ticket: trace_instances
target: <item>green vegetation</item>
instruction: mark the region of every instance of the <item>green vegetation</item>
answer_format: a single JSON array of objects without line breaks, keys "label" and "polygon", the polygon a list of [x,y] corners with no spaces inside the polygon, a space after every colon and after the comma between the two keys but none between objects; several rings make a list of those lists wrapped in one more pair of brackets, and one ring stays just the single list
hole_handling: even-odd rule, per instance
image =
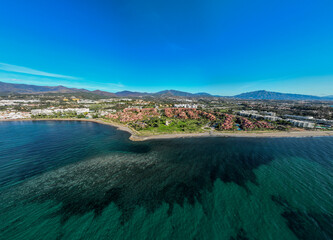
[{"label": "green vegetation", "polygon": [[48,119],[67,118],[65,119],[70,118],[86,118],[86,114],[78,114],[74,112],[68,112],[62,113],[58,112],[51,115],[42,114],[34,115],[31,117],[34,119]]},{"label": "green vegetation", "polygon": [[174,119],[162,117],[163,118],[153,118],[144,120],[139,123],[130,123],[129,126],[138,131],[141,133],[157,134],[172,133],[188,133],[201,132],[205,131],[201,128],[208,123],[208,121],[204,119],[194,120],[189,119],[185,120],[179,119]]}]

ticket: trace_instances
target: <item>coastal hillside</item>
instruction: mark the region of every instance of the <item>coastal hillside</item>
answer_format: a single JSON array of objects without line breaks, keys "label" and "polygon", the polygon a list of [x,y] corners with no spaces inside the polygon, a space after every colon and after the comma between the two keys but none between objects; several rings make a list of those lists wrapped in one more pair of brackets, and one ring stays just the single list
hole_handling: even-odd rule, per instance
[{"label": "coastal hillside", "polygon": [[[97,90],[91,91],[86,89],[70,88],[61,85],[57,86],[42,86],[23,84],[16,84],[10,83],[0,82],[0,95],[9,94],[27,94],[62,93],[84,93],[101,97],[146,97],[144,96],[153,97],[172,97],[201,98],[224,97],[217,95],[212,95],[208,93],[203,92],[197,93],[192,93],[175,90],[167,90],[161,91],[154,93],[140,92],[128,91],[121,91],[113,93],[112,92]],[[227,97],[225,98],[235,98],[239,99],[256,100],[333,100],[333,95],[324,97],[309,95],[293,94],[287,93],[273,92],[262,90],[257,91],[249,92],[233,96]]]},{"label": "coastal hillside", "polygon": [[174,90],[165,90],[163,91],[162,91],[155,93],[155,95],[160,96],[169,96],[186,97],[214,97],[210,94],[206,93],[192,93],[180,91]]},{"label": "coastal hillside", "polygon": [[42,86],[23,84],[16,84],[10,83],[0,82],[0,92],[13,93],[29,94],[48,93],[64,93],[85,92],[89,92],[91,91],[85,89],[69,88],[60,85],[58,86]]},{"label": "coastal hillside", "polygon": [[123,91],[117,92],[114,94],[119,97],[133,97],[148,96],[153,94],[149,93],[143,92],[145,93],[140,92],[126,91],[127,90]]},{"label": "coastal hillside", "polygon": [[285,93],[273,92],[262,90],[258,91],[256,91],[244,93],[237,95],[234,96],[234,98],[243,99],[268,100],[333,100],[332,96],[323,97],[308,95],[295,94]]},{"label": "coastal hillside", "polygon": [[10,83],[0,82],[0,93],[13,94],[11,93],[26,94],[30,94],[53,93],[79,93],[77,92],[94,94],[105,97],[139,97],[143,96],[162,97],[214,97],[207,93],[193,93],[185,92],[174,90],[166,90],[154,93],[141,92],[127,91],[127,90],[114,93],[106,91],[97,90],[91,91],[84,89],[70,88],[62,86],[42,86],[23,84],[16,84]]}]

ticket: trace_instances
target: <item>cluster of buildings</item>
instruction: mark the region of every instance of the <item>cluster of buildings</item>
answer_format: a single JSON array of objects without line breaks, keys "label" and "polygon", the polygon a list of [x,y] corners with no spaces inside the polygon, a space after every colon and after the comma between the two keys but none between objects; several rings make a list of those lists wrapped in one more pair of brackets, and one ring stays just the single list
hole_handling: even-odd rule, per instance
[{"label": "cluster of buildings", "polygon": [[205,117],[211,121],[215,121],[216,120],[216,116],[210,113],[204,112],[205,111],[200,111],[200,114]]},{"label": "cluster of buildings", "polygon": [[283,117],[288,119],[289,117],[289,119],[304,120],[313,121],[314,119],[314,117],[310,116],[306,116],[290,115],[284,115]]},{"label": "cluster of buildings", "polygon": [[41,101],[39,100],[0,100],[0,106],[13,106],[23,104],[27,104],[38,103]]},{"label": "cluster of buildings", "polygon": [[221,124],[219,128],[222,130],[229,130],[233,128],[234,124],[234,117],[235,117],[234,115],[226,114],[225,113],[225,118],[223,124]]},{"label": "cluster of buildings", "polygon": [[333,120],[319,119],[315,119],[315,121],[317,124],[321,124],[332,127],[333,125]]},{"label": "cluster of buildings", "polygon": [[240,127],[244,130],[262,129],[271,129],[273,128],[269,123],[265,121],[261,121],[253,122],[250,121],[246,118],[242,117],[238,117],[238,119],[240,123]]},{"label": "cluster of buildings", "polygon": [[301,120],[301,121],[303,120],[318,124],[321,124],[329,126],[333,126],[333,120],[319,119],[317,119],[312,116],[305,116],[289,115],[284,115],[285,118],[295,119],[297,120]]},{"label": "cluster of buildings", "polygon": [[[80,99],[73,97],[70,99],[73,101],[75,101],[80,104],[93,104],[104,103],[125,102],[129,102],[133,101],[133,99],[127,98],[117,98],[101,99],[97,100],[85,99]],[[146,105],[150,103],[142,100],[137,100],[133,103],[140,105]],[[68,99],[67,98],[63,98],[66,99],[68,102]]]},{"label": "cluster of buildings", "polygon": [[190,119],[197,119],[201,118],[198,116],[202,116],[212,121],[214,121],[216,120],[216,116],[210,113],[208,113],[204,111],[198,110],[195,108],[165,108],[164,110],[165,116],[171,118]]},{"label": "cluster of buildings", "polygon": [[174,107],[177,108],[193,108],[195,109],[199,106],[197,104],[174,104]]},{"label": "cluster of buildings", "polygon": [[[85,115],[85,117],[91,118],[93,113],[91,112],[89,108],[67,108],[63,109],[50,107],[51,108],[41,109],[34,109],[29,112],[18,111],[14,110],[10,110],[0,111],[0,119],[24,119],[31,118],[35,116],[50,116],[55,115],[60,113],[63,114],[70,113],[74,113],[77,115],[81,115],[81,114]],[[110,114],[110,111],[101,111],[97,113],[100,116],[106,116]],[[117,110],[111,110],[111,112],[115,112]]]},{"label": "cluster of buildings", "polygon": [[281,120],[282,121],[286,121],[292,124],[293,126],[305,128],[315,128],[315,122],[313,117],[309,116],[304,116],[288,115],[284,115],[283,118],[279,117],[276,116],[276,113],[272,112],[263,112],[263,114],[259,114],[258,111],[251,110],[249,111],[243,111],[245,110],[238,112],[237,114],[241,116],[248,117],[259,120],[260,119],[268,120],[273,121],[277,121]]},{"label": "cluster of buildings", "polygon": [[259,119],[273,121],[284,120],[281,118],[276,116],[276,113],[272,112],[263,112],[263,114],[259,114],[258,111],[252,110],[247,110],[249,111],[242,110],[237,113],[239,116],[248,117],[259,120],[261,120]]},{"label": "cluster of buildings", "polygon": [[[119,112],[106,114],[106,117],[111,119],[118,120],[121,122],[132,122],[142,120],[147,117],[159,117],[161,116],[157,108],[125,108],[124,110]],[[205,112],[194,108],[165,108],[164,111],[165,116],[169,118],[190,119],[198,119],[202,116],[212,121],[216,121],[216,116],[210,113]]]},{"label": "cluster of buildings", "polygon": [[11,111],[7,110],[8,111],[0,111],[0,119],[21,119],[30,118],[31,116],[30,112]]},{"label": "cluster of buildings", "polygon": [[149,101],[145,101],[141,99],[134,101],[133,105],[134,104],[139,105],[148,105],[152,103]]},{"label": "cluster of buildings", "polygon": [[141,108],[143,109],[135,108],[125,108],[124,110],[120,112],[107,114],[106,117],[111,119],[118,120],[121,122],[131,122],[135,121],[142,120],[146,117],[156,117],[160,116],[156,108]]},{"label": "cluster of buildings", "polygon": [[[120,98],[114,97],[106,99],[90,100],[92,99],[80,99],[73,96],[67,98],[63,96],[55,98],[48,97],[37,99],[25,99],[7,100],[9,99],[0,100],[0,119],[21,119],[35,117],[42,117],[55,115],[58,117],[84,117],[88,118],[103,117],[114,119],[118,121],[132,123],[136,122],[140,124],[148,121],[139,121],[151,117],[165,116],[169,118],[185,119],[207,119],[211,121],[211,127],[217,127],[221,130],[242,129],[258,129],[271,128],[272,126],[285,125],[287,122],[296,127],[312,129],[317,128],[329,129],[333,127],[333,120],[330,120],[332,115],[329,109],[327,114],[323,114],[326,109],[320,111],[316,108],[314,112],[308,111],[300,111],[301,107],[296,109],[292,108],[295,104],[287,103],[278,103],[268,104],[264,102],[251,101],[231,102],[219,100],[209,100],[211,101],[179,98],[158,99],[152,100],[150,98],[144,99],[132,98]],[[237,112],[237,115],[225,114],[226,111],[219,111],[216,109],[223,109],[232,110],[241,107],[244,109],[254,109],[259,110],[244,110]],[[317,116],[323,119],[318,119],[311,116]],[[298,115],[286,115],[289,114],[300,114]],[[298,116],[300,115],[311,115],[309,116]],[[271,122],[277,122],[273,125]]]},{"label": "cluster of buildings", "polygon": [[313,128],[315,127],[315,123],[306,121],[303,121],[291,119],[284,119],[289,122],[290,122],[293,126],[305,128]]},{"label": "cluster of buildings", "polygon": [[42,109],[35,109],[31,110],[31,114],[32,116],[37,115],[53,115],[59,113],[68,113],[70,112],[75,113],[78,115],[82,114],[86,114],[90,112],[90,109],[88,108],[68,108],[62,109],[58,108],[54,108],[50,107],[52,108]]},{"label": "cluster of buildings", "polygon": [[219,125],[219,129],[222,130],[230,130],[234,128],[235,127],[235,123],[238,128],[238,130],[245,130],[264,129],[272,129],[273,127],[271,124],[265,121],[259,121],[253,122],[244,117],[240,116],[236,117],[235,115],[227,114],[222,114],[220,115],[224,115],[224,121],[223,123]]},{"label": "cluster of buildings", "polygon": [[193,119],[199,119],[199,111],[194,108],[165,108],[164,111],[165,116],[169,118],[173,118],[188,119],[188,118]]},{"label": "cluster of buildings", "polygon": [[98,101],[87,99],[80,99],[76,102],[80,104],[94,104],[98,103]]}]

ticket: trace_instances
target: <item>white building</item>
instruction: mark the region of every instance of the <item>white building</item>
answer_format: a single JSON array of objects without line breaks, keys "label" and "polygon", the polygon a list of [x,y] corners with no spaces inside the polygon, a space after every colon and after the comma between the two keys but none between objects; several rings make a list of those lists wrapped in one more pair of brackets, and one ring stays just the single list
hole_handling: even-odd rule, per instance
[{"label": "white building", "polygon": [[12,106],[21,104],[36,103],[40,102],[40,100],[36,100],[32,99],[33,100],[0,100],[0,106]]},{"label": "white building", "polygon": [[32,115],[28,112],[11,111],[0,111],[0,119],[21,119],[30,118],[31,116]]},{"label": "white building", "polygon": [[300,120],[314,120],[314,117],[312,116],[305,116],[291,115],[284,115],[285,118],[288,118]]},{"label": "white building", "polygon": [[285,120],[289,122],[293,125],[297,127],[308,128],[313,128],[315,127],[315,123],[304,121],[297,120],[291,119],[287,119]]},{"label": "white building", "polygon": [[78,103],[83,104],[92,104],[99,103],[97,101],[86,99],[85,99],[78,100]]},{"label": "white building", "polygon": [[275,112],[271,112],[263,111],[265,112],[261,112],[266,116],[276,116],[276,113]]},{"label": "white building", "polygon": [[266,115],[268,116],[264,116],[265,121],[266,120],[275,121],[282,120],[282,118],[274,116]]},{"label": "white building", "polygon": [[274,121],[282,120],[282,118],[276,116],[276,113],[272,112],[263,112],[264,115],[259,114],[258,111],[253,110],[245,111],[243,110],[237,113],[237,114],[241,116],[248,117],[250,117],[254,119],[263,119],[267,120]]},{"label": "white building", "polygon": [[174,104],[174,107],[179,108],[196,108],[199,106],[196,104]]},{"label": "white building", "polygon": [[34,109],[32,110],[31,111],[31,115],[52,115],[54,113],[53,110],[49,109]]},{"label": "white building", "polygon": [[31,115],[52,115],[56,113],[63,113],[70,112],[74,112],[79,115],[80,114],[85,114],[90,112],[89,108],[71,108],[61,109],[50,108],[46,109],[35,109],[31,110]]}]

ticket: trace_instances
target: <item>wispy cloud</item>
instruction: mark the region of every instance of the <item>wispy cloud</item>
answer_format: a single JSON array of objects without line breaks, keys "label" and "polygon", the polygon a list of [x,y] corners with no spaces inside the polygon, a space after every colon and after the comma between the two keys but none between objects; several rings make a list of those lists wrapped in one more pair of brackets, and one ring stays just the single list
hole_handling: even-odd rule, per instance
[{"label": "wispy cloud", "polygon": [[57,79],[48,78],[42,77],[24,76],[18,75],[13,75],[5,76],[0,73],[0,81],[2,81],[8,83],[26,84],[31,85],[50,86],[67,85],[65,86],[74,87],[71,85],[66,84],[66,82],[60,81]]},{"label": "wispy cloud", "polygon": [[13,65],[5,63],[0,63],[0,70],[7,72],[18,73],[26,74],[31,75],[48,77],[66,79],[74,79],[72,80],[79,79],[79,78],[71,76],[63,75],[59,74],[51,73],[46,72],[30,68],[21,66]]},{"label": "wispy cloud", "polygon": [[93,90],[114,91],[119,91],[123,90],[127,87],[120,82],[110,83],[92,81],[80,79],[76,80],[70,79],[64,79],[48,77],[43,76],[27,75],[19,73],[3,72],[0,69],[0,81],[10,83],[28,84],[44,86],[55,86],[62,85],[66,87],[79,88],[84,88],[89,90]]}]

